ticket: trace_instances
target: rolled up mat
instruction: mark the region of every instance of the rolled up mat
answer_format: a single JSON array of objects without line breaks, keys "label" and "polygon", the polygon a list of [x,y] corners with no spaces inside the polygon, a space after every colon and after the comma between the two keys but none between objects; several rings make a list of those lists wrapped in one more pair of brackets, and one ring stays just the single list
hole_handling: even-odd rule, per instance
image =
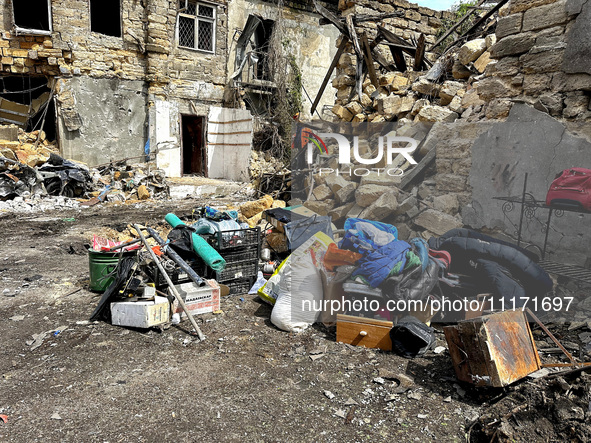
[{"label": "rolled up mat", "polygon": [[[202,258],[207,265],[212,269],[219,272],[223,271],[226,265],[226,262],[221,255],[200,236],[194,232],[191,234],[193,249],[198,256]],[[165,216],[165,221],[174,228],[178,226],[187,226],[174,214],[170,213]]]}]

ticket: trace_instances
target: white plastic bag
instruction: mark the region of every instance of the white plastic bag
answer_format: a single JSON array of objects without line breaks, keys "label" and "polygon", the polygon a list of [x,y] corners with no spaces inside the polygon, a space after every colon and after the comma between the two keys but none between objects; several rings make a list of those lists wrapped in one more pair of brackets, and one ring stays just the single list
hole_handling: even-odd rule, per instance
[{"label": "white plastic bag", "polygon": [[292,262],[290,266],[284,267],[280,283],[279,293],[271,315],[271,322],[280,329],[291,332],[301,332],[314,323],[320,314],[320,309],[323,299],[323,288],[320,274],[313,261],[311,254],[308,252],[298,260]]}]

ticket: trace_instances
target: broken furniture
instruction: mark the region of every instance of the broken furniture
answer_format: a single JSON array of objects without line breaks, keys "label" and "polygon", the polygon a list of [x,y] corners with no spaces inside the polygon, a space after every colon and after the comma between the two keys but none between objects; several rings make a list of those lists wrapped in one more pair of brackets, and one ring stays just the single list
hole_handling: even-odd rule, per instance
[{"label": "broken furniture", "polygon": [[390,336],[390,331],[393,327],[393,323],[389,321],[360,317],[342,314],[337,314],[337,332],[336,341],[356,346],[364,346],[368,348],[375,348],[387,351],[392,351],[392,342]]},{"label": "broken furniture", "polygon": [[506,311],[460,322],[456,325],[444,327],[444,331],[455,371],[458,379],[479,386],[504,387],[540,369],[542,365],[524,311]]}]

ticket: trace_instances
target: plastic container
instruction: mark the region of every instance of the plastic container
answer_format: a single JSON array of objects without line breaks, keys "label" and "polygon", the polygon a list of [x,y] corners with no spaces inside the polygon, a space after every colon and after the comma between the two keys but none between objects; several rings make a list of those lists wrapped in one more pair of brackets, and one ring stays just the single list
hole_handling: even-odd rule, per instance
[{"label": "plastic container", "polygon": [[260,248],[261,237],[260,232],[260,227],[252,228],[228,231],[219,231],[213,234],[202,234],[202,236],[212,247],[218,251],[222,251],[237,248],[255,248],[258,252]]},{"label": "plastic container", "polygon": [[89,290],[97,292],[104,292],[114,280],[114,276],[106,277],[116,269],[120,257],[127,257],[136,255],[138,251],[127,251],[122,254],[118,252],[99,252],[89,249],[89,265],[90,277]]}]

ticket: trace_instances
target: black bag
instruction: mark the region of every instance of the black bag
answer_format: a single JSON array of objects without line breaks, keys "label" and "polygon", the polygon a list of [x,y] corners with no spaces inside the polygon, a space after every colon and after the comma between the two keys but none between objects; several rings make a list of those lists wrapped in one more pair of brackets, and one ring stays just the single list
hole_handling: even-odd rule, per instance
[{"label": "black bag", "polygon": [[413,358],[417,356],[422,355],[434,344],[435,340],[434,330],[414,317],[409,315],[402,318],[390,331],[390,336],[392,343],[392,350],[403,357],[409,358]]}]

